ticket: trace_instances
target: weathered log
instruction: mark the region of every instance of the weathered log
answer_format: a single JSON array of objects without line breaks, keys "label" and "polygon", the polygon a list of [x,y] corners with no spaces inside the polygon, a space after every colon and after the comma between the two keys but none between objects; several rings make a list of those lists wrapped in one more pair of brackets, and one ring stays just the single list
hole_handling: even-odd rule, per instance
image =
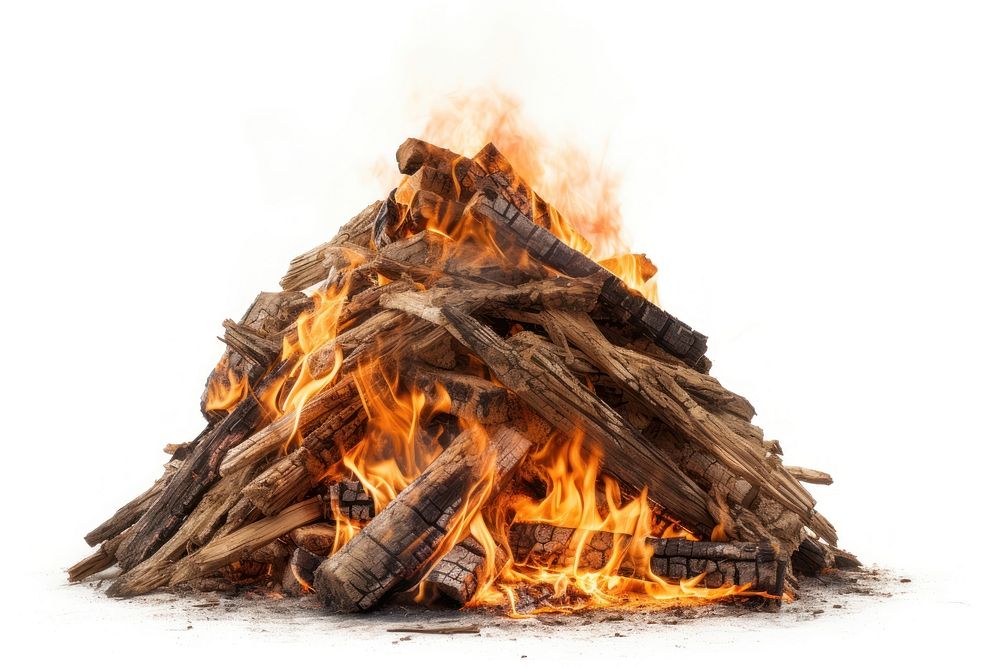
[{"label": "weathered log", "polygon": [[[447,324],[448,330],[463,344],[474,352],[489,366],[504,385],[513,391],[540,416],[562,432],[572,436],[581,428],[588,436],[583,445],[594,455],[603,455],[603,468],[633,490],[649,487],[649,499],[665,508],[696,534],[708,535],[716,523],[707,508],[708,501],[704,492],[672,461],[626,423],[622,417],[578,381],[553,353],[535,341],[539,338],[525,331],[506,341],[474,318],[449,307],[442,307],[437,313]],[[597,452],[594,445],[599,445],[604,451]]]},{"label": "weathered log", "polygon": [[327,468],[323,461],[309,450],[300,447],[277,461],[243,488],[242,495],[249,500],[266,516],[276,515],[290,505],[302,499],[317,483]]},{"label": "weathered log", "polygon": [[[194,445],[177,472],[149,508],[137,522],[129,537],[120,547],[117,554],[118,561],[124,570],[129,570],[147,558],[172,536],[201,498],[206,489],[219,478],[219,464],[229,448],[244,440],[249,434],[261,427],[267,418],[256,395],[252,394],[240,402],[232,412],[214,426],[208,434]],[[271,385],[266,377],[262,382],[260,391],[266,391]],[[273,382],[282,381],[280,370],[272,374]]]},{"label": "weathered log", "polygon": [[221,475],[226,476],[264,459],[278,451],[281,447],[289,443],[297,429],[304,427],[324,419],[334,419],[343,412],[348,412],[353,415],[356,411],[353,407],[357,400],[357,390],[353,379],[348,375],[342,375],[335,383],[322,390],[305,403],[299,414],[292,413],[284,415],[230,449],[226,454],[220,467]]},{"label": "weathered log", "polygon": [[[274,293],[264,292],[259,294],[238,323],[227,321],[227,349],[208,378],[201,400],[201,408],[204,415],[211,424],[228,414],[225,410],[212,409],[209,403],[211,392],[229,388],[232,379],[244,379],[251,386],[259,380],[274,361],[281,349],[280,344],[281,333],[303,312],[312,307],[312,301],[298,290]],[[273,337],[277,338],[278,346],[272,350],[261,349],[257,355],[249,351],[253,346],[250,337],[255,335],[265,341]],[[241,347],[240,343],[247,343]]]},{"label": "weathered log", "polygon": [[812,469],[795,466],[784,466],[786,471],[793,477],[801,482],[822,485],[829,485],[833,483],[833,479],[830,474]]},{"label": "weathered log", "polygon": [[286,290],[303,290],[326,279],[334,263],[339,256],[335,250],[347,244],[367,246],[371,233],[372,223],[382,203],[378,201],[369,205],[341,228],[333,239],[293,259],[287,272],[280,282],[281,287]]},{"label": "weathered log", "polygon": [[480,222],[489,226],[496,233],[498,242],[513,253],[527,252],[530,256],[571,277],[597,275],[601,282],[600,300],[645,333],[671,353],[693,366],[702,358],[707,348],[707,338],[653,304],[626,286],[622,280],[581,253],[573,249],[547,230],[536,224],[507,199],[496,192],[487,191],[475,195],[469,203],[467,210]]},{"label": "weathered log", "polygon": [[633,536],[605,531],[576,529],[544,523],[516,522],[510,527],[508,535],[512,556],[515,562],[541,568],[560,568],[574,566],[582,570],[599,571],[609,566],[616,567],[628,548]]},{"label": "weathered log", "polygon": [[510,414],[508,393],[505,388],[487,380],[462,373],[457,373],[417,366],[411,374],[414,386],[424,392],[433,401],[438,402],[442,397],[438,395],[442,389],[448,398],[448,412],[457,417],[487,425],[503,423],[509,420]]},{"label": "weathered log", "polygon": [[774,596],[781,596],[785,589],[786,560],[777,558],[775,550],[766,543],[706,542],[698,542],[673,538],[648,538],[647,542],[654,549],[649,563],[652,573],[670,581],[680,581],[704,575],[700,583],[709,588],[747,585],[751,591],[764,592]]},{"label": "weathered log", "polygon": [[117,535],[100,544],[93,553],[67,569],[67,574],[69,582],[77,582],[104,571],[113,566],[116,561],[115,554],[122,541],[127,537],[130,526]]},{"label": "weathered log", "polygon": [[[586,314],[551,311],[547,314],[557,321],[567,337],[596,365],[621,384],[622,388],[640,400],[658,416],[687,440],[701,446],[731,471],[751,482],[754,486],[750,493],[756,494],[758,489],[763,489],[806,522],[811,516],[815,501],[805,489],[772,458],[765,459],[764,453],[751,442],[741,437],[692,398],[677,381],[673,367],[630,350],[610,344]],[[801,526],[791,528],[790,534],[784,536],[786,540],[797,541]],[[750,498],[744,497],[737,502],[748,507]]]},{"label": "weathered log", "polygon": [[373,608],[388,592],[417,580],[447,534],[457,527],[450,525],[472,496],[479,496],[481,503],[502,487],[532,444],[514,429],[500,426],[486,434],[465,431],[358,534],[346,545],[321,565],[316,574],[316,590],[324,604],[337,611],[361,611]]},{"label": "weathered log", "polygon": [[424,578],[422,582],[423,591],[435,598],[446,598],[462,606],[470,602],[480,588],[490,583],[491,577],[499,573],[510,557],[504,548],[498,545],[494,552],[493,564],[490,568],[485,549],[477,539],[471,536],[460,542],[444,555]]},{"label": "weathered log", "polygon": [[164,473],[151,487],[118,510],[115,514],[85,536],[86,543],[91,546],[113,539],[135,523],[152,504],[161,493],[170,479],[181,465],[181,461],[172,459],[165,467]]},{"label": "weathered log", "polygon": [[253,474],[253,468],[247,468],[239,474],[218,480],[204,495],[195,508],[176,532],[150,556],[135,567],[119,576],[108,590],[108,595],[115,597],[129,597],[150,592],[169,583],[176,564],[186,553],[207,543],[217,531],[222,532],[225,527],[219,527],[240,501],[240,491]]},{"label": "weathered log", "polygon": [[212,572],[227,564],[246,558],[250,558],[255,550],[296,528],[315,521],[323,516],[323,502],[321,497],[314,497],[286,508],[283,512],[248,525],[224,536],[215,538],[183,561],[175,571],[170,580],[170,584],[177,584]]}]

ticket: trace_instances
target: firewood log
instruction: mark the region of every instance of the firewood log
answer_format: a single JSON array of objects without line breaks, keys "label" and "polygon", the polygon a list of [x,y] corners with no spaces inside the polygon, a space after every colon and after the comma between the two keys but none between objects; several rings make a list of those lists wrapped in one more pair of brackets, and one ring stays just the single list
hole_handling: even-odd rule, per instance
[{"label": "firewood log", "polygon": [[824,472],[796,466],[785,466],[785,470],[793,477],[801,482],[813,484],[825,485],[829,485],[833,483],[832,476]]},{"label": "firewood log", "polygon": [[489,432],[487,444],[480,441],[481,434],[466,431],[442,453],[350,542],[320,566],[315,579],[317,592],[325,605],[337,611],[362,611],[374,607],[384,595],[402,585],[411,584],[417,580],[433,557],[455,518],[476,488],[486,480],[492,480],[492,486],[482,493],[492,493],[501,488],[530,448],[531,443],[512,428],[501,426]]},{"label": "firewood log", "polygon": [[[264,292],[259,294],[238,323],[228,321],[227,332],[227,349],[206,382],[206,386],[201,399],[201,408],[204,415],[211,424],[226,416],[226,411],[206,409],[210,386],[229,387],[231,377],[245,378],[249,385],[253,385],[261,378],[280,352],[280,334],[287,327],[303,312],[312,307],[312,301],[298,290],[274,293]],[[277,346],[257,350],[257,355],[249,351],[257,347],[251,339],[253,335],[265,341],[274,336],[278,337]],[[243,354],[240,350],[240,342],[247,343],[242,348]],[[270,355],[263,358],[258,355]]]},{"label": "firewood log", "polygon": [[502,569],[509,557],[508,552],[499,544],[495,550],[493,567],[489,569],[486,551],[479,541],[470,536],[458,543],[440,559],[422,581],[424,592],[436,598],[445,598],[461,606],[471,601],[479,589],[489,583],[486,578],[490,572],[495,576]]},{"label": "firewood log", "polygon": [[596,530],[585,530],[540,523],[517,522],[511,526],[508,535],[512,556],[515,562],[543,568],[554,567],[559,568],[575,564],[582,570],[598,571],[608,566],[614,556],[622,557],[633,539],[628,535]]},{"label": "firewood log", "polygon": [[314,497],[291,506],[275,516],[265,518],[223,536],[215,538],[183,561],[171,576],[170,583],[174,585],[210,573],[227,564],[251,556],[255,550],[298,527],[312,522],[323,516],[323,502],[321,497]]},{"label": "firewood log", "polygon": [[331,255],[335,255],[335,249],[347,244],[367,246],[374,218],[383,202],[379,201],[371,204],[342,227],[333,239],[293,259],[286,274],[280,281],[281,287],[286,290],[303,290],[326,279],[332,266]]},{"label": "firewood log", "polygon": [[581,253],[573,249],[547,230],[538,226],[507,199],[495,192],[489,191],[476,194],[469,203],[467,210],[479,221],[488,226],[497,234],[499,242],[516,255],[523,252],[571,277],[598,275],[601,280],[600,300],[648,335],[666,350],[694,367],[707,350],[707,338],[679,320],[648,301],[627,287],[622,280]]},{"label": "firewood log", "polygon": [[[442,307],[438,313],[457,340],[477,354],[493,371],[504,385],[513,391],[540,416],[564,433],[571,435],[581,429],[589,436],[584,443],[595,455],[603,454],[603,469],[635,491],[648,486],[650,499],[664,508],[697,534],[709,534],[716,523],[708,511],[706,494],[677,465],[625,422],[622,417],[578,381],[555,355],[537,343],[538,337],[525,331],[506,341],[474,318],[449,307]],[[593,451],[594,445],[601,445],[603,452]]]},{"label": "firewood log", "polygon": [[235,505],[239,503],[241,489],[252,476],[254,468],[247,468],[241,474],[218,480],[202,497],[195,508],[176,532],[150,556],[138,565],[119,576],[108,590],[108,595],[115,597],[129,597],[150,592],[168,584],[176,564],[185,554],[202,546],[218,531]]}]

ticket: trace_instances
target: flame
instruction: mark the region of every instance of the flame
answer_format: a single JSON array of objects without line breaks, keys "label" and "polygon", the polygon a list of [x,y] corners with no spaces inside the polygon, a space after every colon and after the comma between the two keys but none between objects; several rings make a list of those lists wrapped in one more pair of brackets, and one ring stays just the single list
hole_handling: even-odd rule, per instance
[{"label": "flame", "polygon": [[[486,144],[492,142],[510,162],[514,170],[534,192],[554,207],[557,214],[552,216],[552,231],[567,244],[594,259],[628,253],[629,247],[624,231],[619,196],[621,177],[604,166],[600,160],[595,161],[578,147],[568,143],[554,144],[528,122],[517,99],[505,93],[487,90],[447,97],[447,102],[432,109],[421,138],[465,156],[473,156]],[[656,284],[637,279],[637,274],[610,268],[612,272],[652,301],[657,302]]]},{"label": "flame", "polygon": [[[585,454],[584,435],[578,434],[572,439],[554,438],[532,458],[542,473],[548,493],[540,500],[520,495],[485,518],[479,517],[471,523],[471,533],[483,546],[486,553],[487,571],[471,605],[503,605],[513,617],[552,612],[570,612],[588,608],[658,604],[696,604],[744,593],[749,586],[733,586],[710,590],[699,585],[703,575],[676,583],[666,581],[649,569],[652,547],[646,543],[646,537],[679,537],[691,540],[698,539],[675,522],[658,521],[647,499],[645,490],[637,497],[625,501],[618,485],[611,478],[599,476],[600,456]],[[564,558],[542,565],[509,560],[497,571],[490,571],[498,553],[512,553],[506,541],[507,528],[514,522],[546,523],[576,529]],[[611,551],[603,566],[596,570],[586,568],[584,555],[589,539],[597,530],[615,534]],[[546,601],[526,614],[518,608],[518,589],[543,588],[551,592]],[[496,535],[502,536],[500,544],[495,541]]]},{"label": "flame", "polygon": [[[218,373],[214,374],[208,385],[204,408],[206,412],[219,411],[231,412],[240,401],[249,394],[249,385],[246,376],[239,376],[232,370],[226,367],[226,382],[221,381]],[[220,366],[216,368],[219,372],[226,363],[220,362]]]}]

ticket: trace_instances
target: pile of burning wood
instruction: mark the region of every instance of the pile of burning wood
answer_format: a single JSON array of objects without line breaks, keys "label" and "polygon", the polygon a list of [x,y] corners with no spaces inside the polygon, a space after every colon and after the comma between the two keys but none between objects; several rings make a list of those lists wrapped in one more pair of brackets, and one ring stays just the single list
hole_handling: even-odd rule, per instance
[{"label": "pile of burning wood", "polygon": [[830,483],[823,473],[782,465],[780,445],[751,423],[754,407],[710,376],[705,337],[643,296],[655,269],[642,254],[591,260],[589,243],[524,181],[491,143],[471,159],[411,138],[396,153],[402,184],[347,223],[332,240],[294,259],[278,293],[261,293],[240,321],[224,321],[226,350],[201,396],[207,426],[192,442],[166,447],[171,457],[160,480],[85,537],[98,550],[68,571],[73,581],[119,566],[108,593],[127,597],[169,586],[221,591],[250,586],[291,596],[314,592],[333,611],[366,611],[388,600],[505,606],[514,613],[639,603],[677,603],[740,598],[776,602],[794,595],[797,578],[857,562],[836,547],[836,532],[800,482]]}]

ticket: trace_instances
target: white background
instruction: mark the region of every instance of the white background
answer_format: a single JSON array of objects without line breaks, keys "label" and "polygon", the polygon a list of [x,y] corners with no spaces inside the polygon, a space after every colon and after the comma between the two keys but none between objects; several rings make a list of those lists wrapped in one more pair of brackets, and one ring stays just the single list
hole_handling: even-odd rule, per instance
[{"label": "white background", "polygon": [[[970,609],[995,586],[995,508],[998,379],[996,229],[1000,212],[1000,51],[995,4],[966,2],[546,3],[543,8],[507,0],[479,7],[479,3],[4,3],[0,15],[0,218],[2,226],[4,479],[2,484],[5,629],[37,650],[74,650],[60,641],[58,571],[88,552],[80,537],[158,475],[163,443],[187,440],[201,429],[197,403],[206,374],[220,355],[221,319],[240,316],[257,291],[274,289],[290,257],[332,236],[341,223],[387,190],[386,166],[400,140],[420,132],[435,104],[468,91],[501,89],[522,100],[525,117],[554,142],[573,142],[623,178],[621,201],[633,247],[658,263],[663,306],[709,335],[715,375],[754,402],[767,435],[781,439],[788,463],[828,470],[837,483],[814,492],[848,550],[924,582],[927,598]],[[957,625],[985,616],[944,614],[915,617],[844,651],[903,653],[916,636],[923,654],[971,649],[950,639]],[[116,613],[119,641],[135,636],[128,614]],[[824,628],[790,640],[824,643]],[[114,604],[97,597],[85,615]],[[863,627],[871,620],[859,614],[844,622]]]}]

